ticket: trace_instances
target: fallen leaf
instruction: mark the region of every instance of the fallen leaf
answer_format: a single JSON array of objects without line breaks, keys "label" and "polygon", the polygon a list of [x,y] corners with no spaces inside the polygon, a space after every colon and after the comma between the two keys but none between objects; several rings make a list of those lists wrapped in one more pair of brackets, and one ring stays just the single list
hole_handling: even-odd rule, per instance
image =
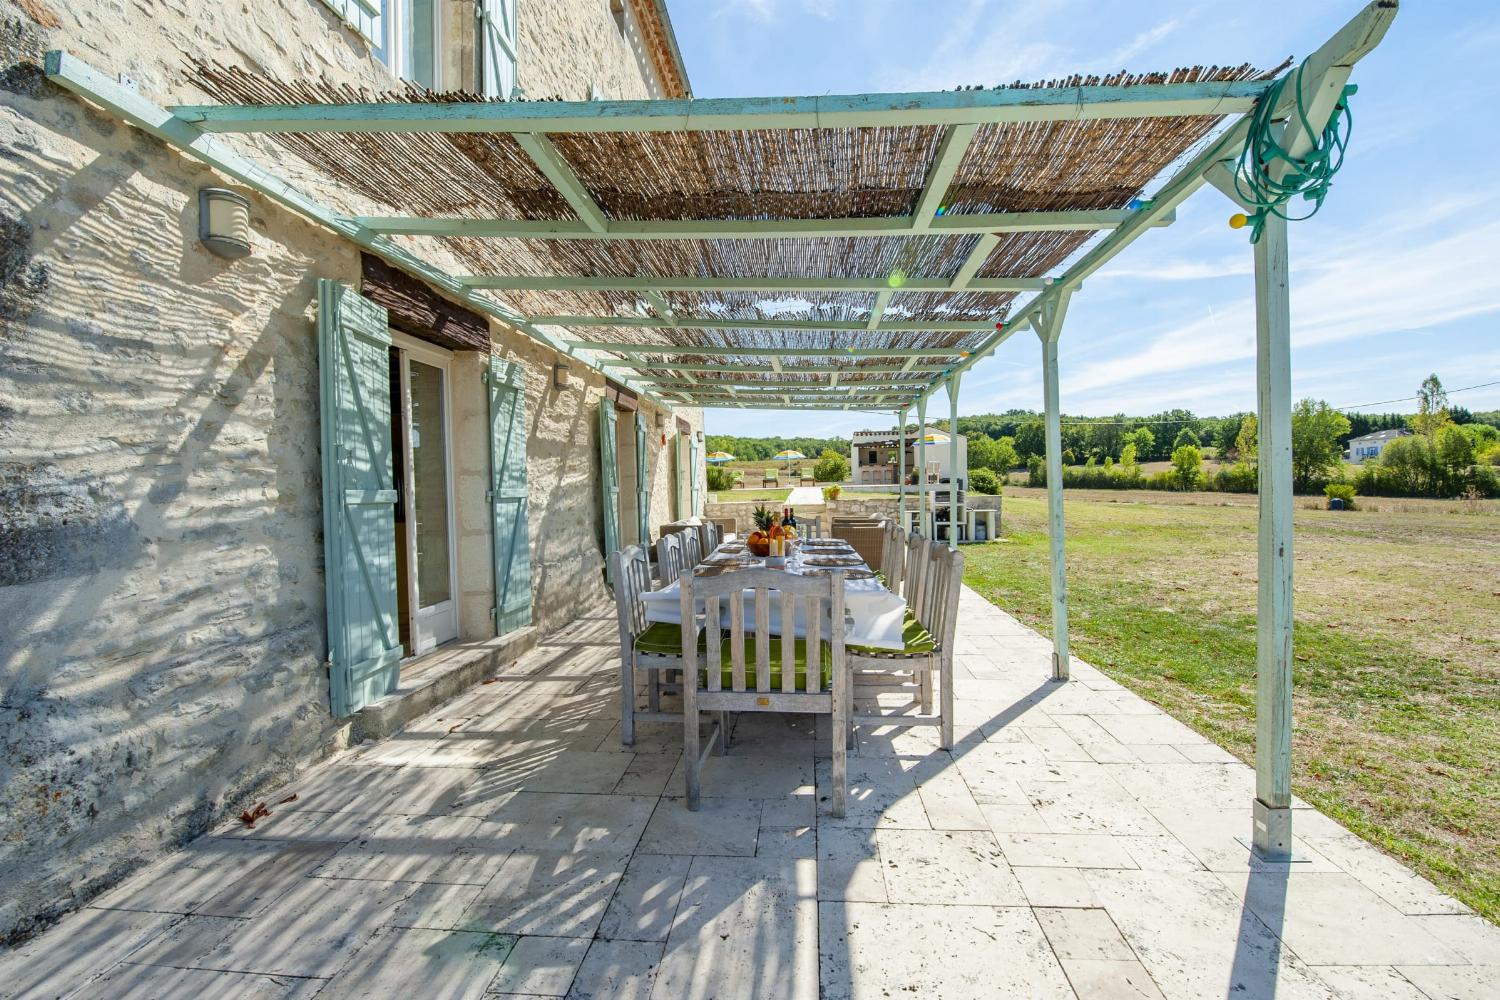
[{"label": "fallen leaf", "polygon": [[298,793],[294,793],[281,800],[280,799],[278,804],[285,804],[295,802],[299,799]]},{"label": "fallen leaf", "polygon": [[271,815],[264,802],[260,802],[251,809],[242,811],[239,818],[247,827],[252,828],[258,820],[267,816]]},{"label": "fallen leaf", "polygon": [[495,677],[491,677],[483,680],[481,683],[486,685],[494,683],[499,679]]}]

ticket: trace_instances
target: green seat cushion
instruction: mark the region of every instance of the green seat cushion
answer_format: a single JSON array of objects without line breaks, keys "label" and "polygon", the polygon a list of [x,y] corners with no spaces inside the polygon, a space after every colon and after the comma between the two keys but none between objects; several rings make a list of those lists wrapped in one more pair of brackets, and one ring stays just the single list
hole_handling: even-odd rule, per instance
[{"label": "green seat cushion", "polygon": [[[652,624],[635,639],[634,648],[637,653],[651,654],[667,656],[682,656],[681,625],[674,623],[657,622]],[[700,631],[699,648],[705,648],[705,639]]]},{"label": "green seat cushion", "polygon": [[851,653],[862,655],[919,655],[933,652],[936,648],[936,641],[929,631],[915,616],[908,608],[904,619],[903,632],[903,650],[893,650],[851,645],[848,648]]},{"label": "green seat cushion", "polygon": [[[769,654],[770,686],[773,691],[782,690],[782,636],[772,636]],[[756,664],[756,639],[754,633],[747,632],[743,637],[746,687],[753,690],[757,687]],[[794,646],[795,689],[799,691],[806,691],[806,672],[807,652],[805,639],[795,639]],[[721,682],[724,689],[730,689],[733,683],[732,648],[732,636],[726,633],[721,640],[722,672]],[[831,690],[833,661],[830,643],[820,642],[821,662],[820,691]],[[700,686],[707,687],[707,669],[700,670]]]}]

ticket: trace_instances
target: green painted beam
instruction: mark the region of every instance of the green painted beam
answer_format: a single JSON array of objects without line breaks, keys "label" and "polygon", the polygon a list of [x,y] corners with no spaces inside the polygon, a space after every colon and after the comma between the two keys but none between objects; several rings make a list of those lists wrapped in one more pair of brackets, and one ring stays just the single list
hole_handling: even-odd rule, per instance
[{"label": "green painted beam", "polygon": [[1246,112],[1268,85],[1264,80],[1118,86],[1044,87],[911,93],[671,100],[567,102],[539,101],[180,106],[172,110],[182,119],[207,132],[384,132],[397,133],[494,132],[533,133],[741,130],[971,124],[1233,114]]},{"label": "green painted beam", "polygon": [[565,160],[545,135],[523,132],[514,135],[516,141],[569,204],[589,231],[596,234],[604,232],[607,228],[608,223],[603,211]]},{"label": "green painted beam", "polygon": [[953,177],[960,165],[978,126],[973,124],[950,125],[945,132],[924,183],[924,187],[911,217],[911,230],[919,232],[930,229],[935,221],[941,221],[936,214],[942,204]]},{"label": "green painted beam", "polygon": [[914,378],[852,383],[845,382],[842,386],[836,386],[825,380],[814,382],[783,379],[756,379],[697,381],[689,381],[667,375],[658,377],[643,376],[637,379],[643,384],[653,385],[662,391],[686,391],[722,389],[739,391],[761,389],[800,389],[810,391],[819,391],[838,388],[844,391],[864,391],[899,392],[913,395],[925,388],[926,378]]},{"label": "green painted beam", "polygon": [[[918,365],[914,356],[906,365],[836,365],[820,364],[783,366],[781,372],[791,374],[828,374],[851,375],[878,374],[903,374],[913,372],[946,372],[952,365]],[[672,363],[664,369],[662,361],[608,358],[600,360],[596,365],[601,368],[622,367],[636,369],[650,369],[664,371],[668,373],[683,372],[740,374],[745,373],[764,373],[765,365],[721,365],[698,363]]]},{"label": "green painted beam", "polygon": [[950,283],[950,291],[970,290],[970,285],[989,256],[998,244],[1000,238],[996,235],[987,233],[981,236]]},{"label": "green painted beam", "polygon": [[880,327],[885,310],[894,294],[893,290],[887,289],[877,293],[865,326],[866,331],[877,331]]},{"label": "green painted beam", "polygon": [[895,332],[913,333],[930,332],[974,332],[993,330],[994,321],[960,321],[884,322],[871,331],[863,321],[774,320],[752,319],[708,319],[679,317],[671,318],[626,316],[532,315],[528,318],[533,324],[574,327],[615,327],[713,330],[755,330]]},{"label": "green painted beam", "polygon": [[965,358],[969,352],[953,348],[813,348],[656,344],[644,344],[574,340],[567,343],[574,349],[611,352],[632,355],[678,355],[715,357],[756,356],[803,357],[850,357],[854,358],[883,357],[909,357],[913,358],[940,357]]},{"label": "green painted beam", "polygon": [[[782,291],[789,292],[884,292],[893,291],[888,278],[753,278],[669,277],[663,278],[552,275],[534,276],[470,275],[458,279],[471,288],[505,290],[538,290],[672,292]],[[1047,279],[1042,277],[1003,277],[971,280],[966,290],[986,292],[1011,292],[1038,291],[1046,287]],[[944,278],[906,278],[896,290],[902,292],[947,292],[952,290],[952,280]]]},{"label": "green painted beam", "polygon": [[52,49],[44,56],[44,69],[51,82],[87,100],[130,125],[179,150],[306,219],[362,247],[406,273],[428,283],[478,311],[501,321],[565,355],[573,355],[587,365],[590,359],[578,356],[568,344],[531,324],[524,316],[460,284],[452,275],[380,235],[362,227],[310,197],[230,147],[225,141],[210,136],[67,52]]},{"label": "green painted beam", "polygon": [[925,230],[918,229],[919,215],[817,219],[629,220],[608,221],[602,231],[582,223],[565,220],[505,220],[448,217],[358,216],[350,220],[376,232],[392,235],[567,240],[654,241],[724,239],[828,238],[1106,230],[1117,228],[1133,215],[1129,209],[943,215],[929,220]]}]

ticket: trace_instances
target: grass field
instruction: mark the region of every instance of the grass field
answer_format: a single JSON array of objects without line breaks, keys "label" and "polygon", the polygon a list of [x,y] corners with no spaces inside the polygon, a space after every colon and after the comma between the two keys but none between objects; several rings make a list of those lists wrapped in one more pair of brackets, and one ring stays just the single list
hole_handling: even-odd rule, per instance
[{"label": "grass field", "polygon": [[[1341,513],[1314,510],[1300,497],[1295,519],[1294,792],[1436,882],[1493,921],[1500,922],[1500,508],[1437,501],[1373,501],[1379,509]],[[1254,496],[1068,491],[1066,503],[1071,637],[1074,652],[1245,760],[1253,761],[1256,579],[1256,513]],[[1007,489],[1001,541],[966,548],[966,582],[993,602],[1045,632],[1050,625],[1045,500],[1041,490]]]}]

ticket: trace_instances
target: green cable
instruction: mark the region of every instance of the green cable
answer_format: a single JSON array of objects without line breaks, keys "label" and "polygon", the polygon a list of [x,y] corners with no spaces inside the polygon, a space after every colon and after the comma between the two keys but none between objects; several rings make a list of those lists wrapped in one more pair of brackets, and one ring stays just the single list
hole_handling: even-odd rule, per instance
[{"label": "green cable", "polygon": [[[1270,214],[1292,222],[1309,218],[1319,210],[1342,163],[1352,127],[1352,115],[1348,100],[1358,89],[1353,85],[1346,85],[1326,125],[1319,131],[1309,122],[1303,97],[1302,78],[1305,62],[1294,72],[1279,78],[1257,102],[1252,114],[1250,128],[1234,177],[1235,189],[1242,202],[1253,209],[1246,218],[1252,224],[1251,243],[1258,242],[1266,219]],[[1304,156],[1296,159],[1279,141],[1275,129],[1274,115],[1287,81],[1295,79],[1298,122],[1309,136],[1316,136],[1315,146]],[[1306,215],[1293,217],[1285,210],[1289,201],[1299,193],[1314,206]],[[1278,160],[1286,165],[1286,173],[1280,181],[1274,179],[1270,171]]]}]

